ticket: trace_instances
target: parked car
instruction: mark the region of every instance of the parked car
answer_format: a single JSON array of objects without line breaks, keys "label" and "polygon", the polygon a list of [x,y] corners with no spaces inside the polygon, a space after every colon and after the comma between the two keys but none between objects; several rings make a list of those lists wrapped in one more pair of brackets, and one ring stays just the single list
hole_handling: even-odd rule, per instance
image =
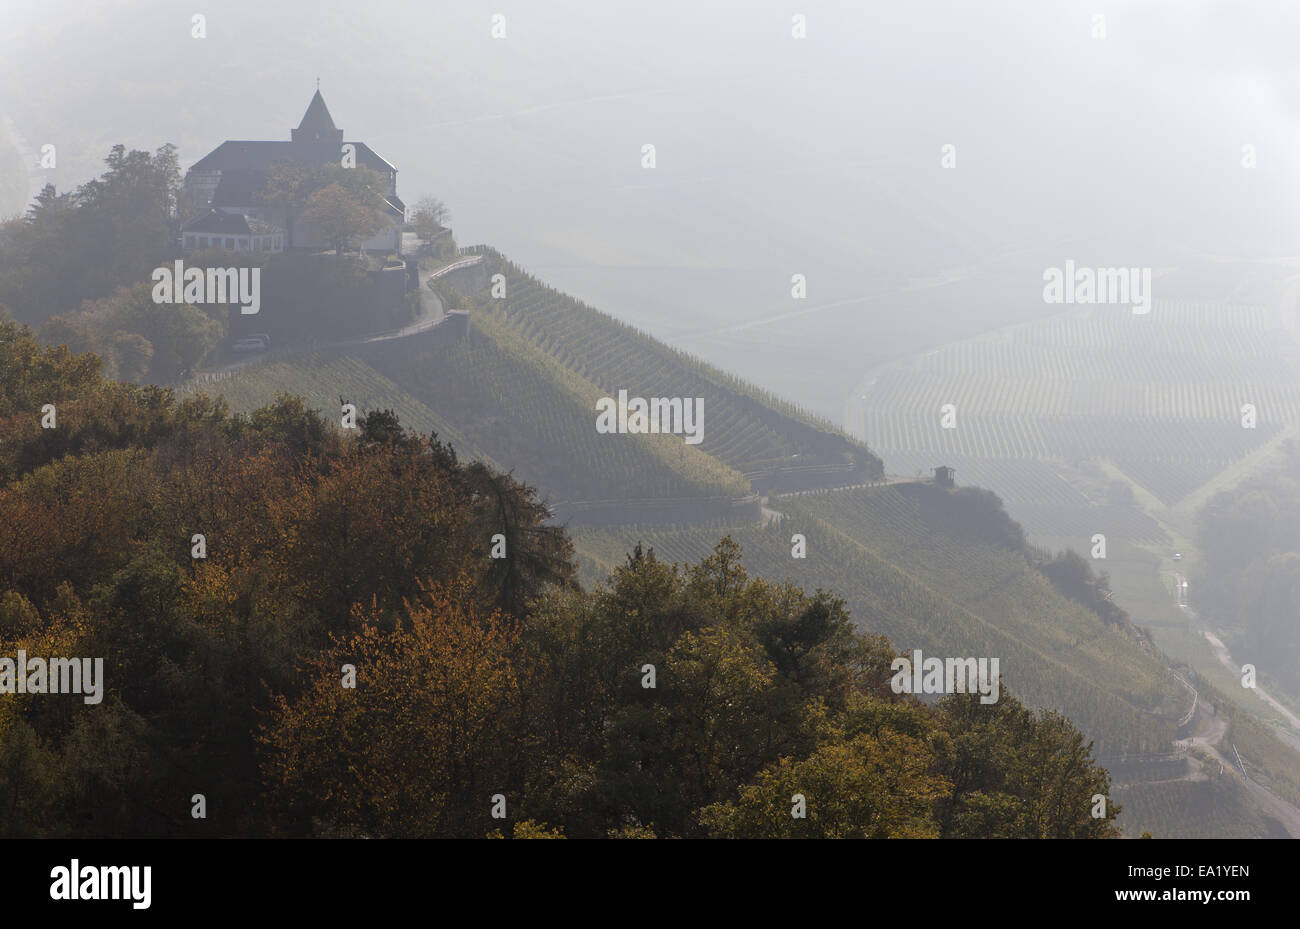
[{"label": "parked car", "polygon": [[271,343],[271,339],[269,335],[264,333],[251,333],[246,338],[259,340],[263,343],[264,347],[269,348]]},{"label": "parked car", "polygon": [[1173,556],[1173,560],[1177,561],[1181,561],[1182,557],[1182,553],[1175,553]]},{"label": "parked car", "polygon": [[231,349],[235,352],[258,352],[266,350],[267,345],[259,339],[250,337],[241,339],[232,344]]}]

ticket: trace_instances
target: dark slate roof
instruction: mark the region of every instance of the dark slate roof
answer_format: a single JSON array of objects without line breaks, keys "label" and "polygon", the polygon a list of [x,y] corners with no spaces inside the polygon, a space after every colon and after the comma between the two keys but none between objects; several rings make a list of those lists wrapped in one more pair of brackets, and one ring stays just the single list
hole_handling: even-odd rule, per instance
[{"label": "dark slate roof", "polygon": [[212,196],[212,205],[219,207],[246,207],[257,202],[259,195],[265,186],[266,172],[254,170],[228,170],[222,172],[220,180]]},{"label": "dark slate roof", "polygon": [[297,131],[312,134],[324,132],[333,132],[337,128],[334,123],[321,94],[317,89],[299,126]]},{"label": "dark slate roof", "polygon": [[244,216],[240,214],[232,214],[213,209],[208,212],[185,224],[182,228],[182,233],[196,233],[234,235],[248,235],[250,231]]},{"label": "dark slate roof", "polygon": [[[257,204],[265,182],[265,174],[253,171],[223,172],[210,204],[215,207],[248,207]],[[406,210],[404,202],[395,195],[384,195],[384,200],[390,213],[395,216],[405,217]]]},{"label": "dark slate roof", "polygon": [[384,173],[395,171],[395,167],[377,154],[364,143],[296,142],[274,141],[226,141],[192,166],[191,171],[218,170],[222,172],[248,170],[264,174],[276,163],[283,160],[296,160],[317,164],[339,164],[341,157],[340,144],[355,145],[357,163]]},{"label": "dark slate roof", "polygon": [[245,220],[250,232],[255,235],[264,235],[281,233],[285,230],[274,224],[254,217],[245,216]]}]

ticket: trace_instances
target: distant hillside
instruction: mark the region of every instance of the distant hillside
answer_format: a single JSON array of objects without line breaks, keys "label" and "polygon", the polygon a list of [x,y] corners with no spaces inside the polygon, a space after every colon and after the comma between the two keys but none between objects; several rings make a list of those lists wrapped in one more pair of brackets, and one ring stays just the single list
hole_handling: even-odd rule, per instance
[{"label": "distant hillside", "polygon": [[[950,345],[882,371],[863,402],[861,433],[902,474],[944,458],[973,482],[1056,511],[1033,511],[1032,533],[1060,535],[1058,525],[1070,525],[1067,510],[1088,503],[1053,475],[1055,463],[1106,462],[1114,476],[1170,507],[1179,503],[1216,475],[1300,419],[1300,380],[1296,379],[1297,345],[1261,307],[1156,302],[1149,315],[1135,315],[1126,307],[1102,307],[1019,326]],[[955,406],[955,427],[943,428],[940,412],[945,403]],[[1253,404],[1257,418],[1254,428],[1242,428],[1242,406]],[[1135,523],[1132,532],[1150,532]]]},{"label": "distant hillside", "polygon": [[[1286,438],[1300,429],[1300,344],[1286,298],[1287,279],[1276,269],[1263,269],[1261,279],[1244,291],[1251,304],[1154,301],[1149,314],[1133,314],[1128,306],[1099,306],[1079,309],[956,342],[878,370],[856,399],[854,431],[865,438],[896,473],[910,474],[940,461],[956,468],[958,483],[986,487],[997,493],[1036,544],[1090,553],[1097,533],[1105,536],[1107,551],[1096,567],[1111,574],[1115,595],[1141,625],[1152,628],[1163,651],[1213,674],[1218,661],[1175,606],[1176,551],[1194,557],[1192,514],[1211,496],[1275,455]],[[1180,270],[1164,284],[1178,291],[1207,289],[1204,281]],[[1243,427],[1246,404],[1254,408],[1254,428]],[[952,428],[944,428],[943,409],[953,406]]]}]

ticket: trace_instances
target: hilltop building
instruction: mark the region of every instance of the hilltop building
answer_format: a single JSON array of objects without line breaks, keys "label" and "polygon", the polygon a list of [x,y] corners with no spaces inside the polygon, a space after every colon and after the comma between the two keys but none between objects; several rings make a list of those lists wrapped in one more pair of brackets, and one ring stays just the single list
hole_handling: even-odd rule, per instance
[{"label": "hilltop building", "polygon": [[941,465],[934,469],[934,484],[940,487],[951,488],[955,487],[955,469],[950,467]]},{"label": "hilltop building", "polygon": [[279,226],[239,212],[228,212],[211,208],[207,212],[185,224],[182,229],[184,251],[209,248],[223,248],[230,251],[256,251],[279,252],[284,250],[285,231]]},{"label": "hilltop building", "polygon": [[189,218],[182,227],[182,247],[185,251],[219,247],[234,251],[280,251],[286,249],[320,250],[328,247],[323,235],[300,217],[291,224],[286,209],[266,205],[260,197],[272,168],[282,162],[298,162],[308,165],[341,164],[348,145],[357,164],[379,172],[387,179],[383,228],[361,245],[367,251],[400,253],[406,208],[396,193],[396,168],[363,142],[344,142],[343,130],[336,127],[318,88],[297,128],[290,130],[290,141],[226,141],[196,163],[187,172],[181,194],[182,215]]}]

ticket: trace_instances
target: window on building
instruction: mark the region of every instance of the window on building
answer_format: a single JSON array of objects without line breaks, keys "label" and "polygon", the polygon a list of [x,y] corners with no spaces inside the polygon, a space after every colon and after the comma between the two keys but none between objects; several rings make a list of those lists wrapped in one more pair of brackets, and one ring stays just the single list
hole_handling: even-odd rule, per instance
[{"label": "window on building", "polygon": [[224,247],[229,250],[233,250],[234,246],[234,239],[229,237],[224,239]]}]

